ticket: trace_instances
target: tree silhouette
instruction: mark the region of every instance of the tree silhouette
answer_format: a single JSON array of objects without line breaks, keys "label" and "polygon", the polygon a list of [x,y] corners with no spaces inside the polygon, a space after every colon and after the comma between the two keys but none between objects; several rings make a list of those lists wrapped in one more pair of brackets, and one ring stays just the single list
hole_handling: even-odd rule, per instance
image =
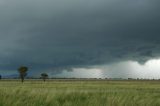
[{"label": "tree silhouette", "polygon": [[18,72],[19,72],[22,83],[24,82],[25,75],[26,77],[27,75],[28,67],[22,66],[20,68],[19,66]]},{"label": "tree silhouette", "polygon": [[0,74],[0,79],[1,81],[2,77]]},{"label": "tree silhouette", "polygon": [[49,74],[43,73],[42,72],[41,77],[43,79],[44,83],[45,81],[48,77],[48,75]]}]

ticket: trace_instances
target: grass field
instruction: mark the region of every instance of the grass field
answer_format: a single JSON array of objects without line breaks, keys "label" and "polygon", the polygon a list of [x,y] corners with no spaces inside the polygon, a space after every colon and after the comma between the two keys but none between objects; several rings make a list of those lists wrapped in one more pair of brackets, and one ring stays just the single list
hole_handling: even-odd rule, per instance
[{"label": "grass field", "polygon": [[87,81],[73,80],[51,80],[46,82],[31,80],[26,81],[22,84],[20,81],[14,80],[1,80],[0,83],[0,106],[160,106],[160,81],[108,81],[102,80],[100,81],[96,80],[92,81],[86,80]]}]

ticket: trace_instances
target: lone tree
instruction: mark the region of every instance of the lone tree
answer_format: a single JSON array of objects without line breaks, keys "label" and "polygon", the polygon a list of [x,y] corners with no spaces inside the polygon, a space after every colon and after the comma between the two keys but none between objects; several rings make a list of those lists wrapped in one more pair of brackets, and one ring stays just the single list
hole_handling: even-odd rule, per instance
[{"label": "lone tree", "polygon": [[28,67],[22,66],[20,68],[19,66],[18,72],[19,72],[22,83],[24,82],[25,75],[26,77],[27,75]]},{"label": "lone tree", "polygon": [[1,81],[2,77],[0,74],[0,79]]},{"label": "lone tree", "polygon": [[45,81],[48,77],[48,75],[49,74],[43,73],[42,72],[41,77],[43,79],[44,83]]}]

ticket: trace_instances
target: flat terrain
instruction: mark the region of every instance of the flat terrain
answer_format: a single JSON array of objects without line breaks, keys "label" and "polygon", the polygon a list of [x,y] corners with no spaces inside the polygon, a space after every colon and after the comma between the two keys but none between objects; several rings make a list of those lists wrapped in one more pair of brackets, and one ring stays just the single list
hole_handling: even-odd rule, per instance
[{"label": "flat terrain", "polygon": [[160,81],[118,81],[96,80],[49,80],[44,83],[43,81],[39,80],[28,80],[23,83],[23,84],[18,80],[0,80],[0,106],[160,106]]}]

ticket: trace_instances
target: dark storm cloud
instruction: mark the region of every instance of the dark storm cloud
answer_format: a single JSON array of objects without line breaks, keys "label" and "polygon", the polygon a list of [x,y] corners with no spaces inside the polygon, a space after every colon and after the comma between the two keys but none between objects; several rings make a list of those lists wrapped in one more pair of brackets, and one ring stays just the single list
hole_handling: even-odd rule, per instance
[{"label": "dark storm cloud", "polygon": [[149,59],[158,57],[160,54],[160,15],[159,13],[160,9],[159,5],[160,1],[156,0],[104,0],[55,0],[24,0],[26,1],[18,0],[1,0],[0,3],[0,70],[13,70],[21,65],[25,65],[29,66],[33,70],[45,70],[49,69],[54,70],[71,69],[71,67],[85,67],[95,65],[104,64],[117,61],[131,60],[135,60],[142,63]]}]

